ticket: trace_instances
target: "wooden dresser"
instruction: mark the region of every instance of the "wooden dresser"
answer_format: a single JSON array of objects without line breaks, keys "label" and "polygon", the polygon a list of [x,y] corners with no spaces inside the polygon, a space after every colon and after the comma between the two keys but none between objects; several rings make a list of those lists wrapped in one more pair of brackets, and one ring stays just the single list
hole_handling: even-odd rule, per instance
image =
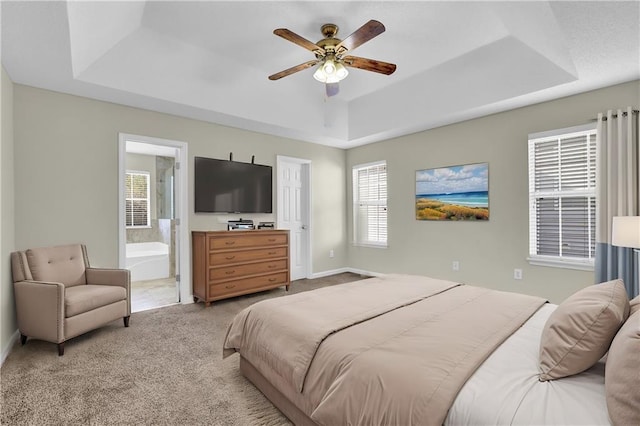
[{"label": "wooden dresser", "polygon": [[290,282],[289,259],[289,230],[249,230],[247,231],[214,231],[206,232],[192,231],[192,265],[193,293],[196,301],[204,301],[207,307],[213,301],[283,286],[288,290]]}]

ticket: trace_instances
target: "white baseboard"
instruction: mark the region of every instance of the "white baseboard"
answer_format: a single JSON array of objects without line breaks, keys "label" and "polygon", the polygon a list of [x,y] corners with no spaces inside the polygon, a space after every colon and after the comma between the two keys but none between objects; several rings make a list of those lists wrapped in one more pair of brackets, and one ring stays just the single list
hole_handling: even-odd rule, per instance
[{"label": "white baseboard", "polygon": [[385,274],[377,272],[362,270],[363,269],[351,268],[347,268],[348,270],[347,272],[363,275],[375,277],[379,277]]},{"label": "white baseboard", "polygon": [[333,275],[342,273],[349,272],[362,275],[373,276],[377,277],[383,275],[382,273],[367,271],[359,269],[347,267],[337,269],[324,271],[311,274],[310,279],[314,279],[321,278]]},{"label": "white baseboard", "polygon": [[0,365],[1,367],[5,360],[7,358],[19,336],[19,330],[16,330],[13,334],[9,340],[8,344],[2,349],[0,361]]},{"label": "white baseboard", "polygon": [[321,278],[337,274],[348,272],[350,272],[349,268],[344,267],[346,268],[341,268],[337,269],[324,271],[315,273],[312,273],[308,278],[310,279],[314,279]]}]

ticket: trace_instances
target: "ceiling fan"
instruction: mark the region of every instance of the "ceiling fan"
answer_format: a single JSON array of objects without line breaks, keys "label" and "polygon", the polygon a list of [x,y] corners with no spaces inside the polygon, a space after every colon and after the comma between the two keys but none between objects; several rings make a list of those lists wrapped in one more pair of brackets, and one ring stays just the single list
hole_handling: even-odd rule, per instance
[{"label": "ceiling fan", "polygon": [[346,66],[388,75],[392,74],[396,69],[396,65],[391,63],[348,55],[347,53],[384,32],[385,28],[381,22],[374,20],[370,20],[342,41],[336,37],[339,27],[334,24],[325,24],[320,28],[324,38],[315,44],[287,29],[282,28],[274,30],[274,34],[294,43],[314,53],[316,59],[295,66],[269,76],[269,80],[276,80],[317,65],[318,66],[313,76],[317,80],[325,84],[327,96],[337,95],[339,88],[339,82],[349,74]]}]

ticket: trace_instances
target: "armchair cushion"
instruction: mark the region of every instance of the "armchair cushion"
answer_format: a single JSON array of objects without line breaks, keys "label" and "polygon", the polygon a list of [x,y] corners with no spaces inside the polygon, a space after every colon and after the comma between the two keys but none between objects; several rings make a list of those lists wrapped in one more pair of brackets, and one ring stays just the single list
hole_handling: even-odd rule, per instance
[{"label": "armchair cushion", "polygon": [[86,277],[85,270],[87,266],[86,255],[83,245],[77,244],[72,245],[42,248],[30,249],[26,251],[26,258],[34,281],[42,281],[59,282],[68,287],[86,284]]},{"label": "armchair cushion", "polygon": [[71,287],[67,287],[65,291],[64,304],[65,302],[65,317],[69,318],[85,312],[123,300],[127,300],[127,292],[125,288],[116,286],[94,285],[79,285]]}]

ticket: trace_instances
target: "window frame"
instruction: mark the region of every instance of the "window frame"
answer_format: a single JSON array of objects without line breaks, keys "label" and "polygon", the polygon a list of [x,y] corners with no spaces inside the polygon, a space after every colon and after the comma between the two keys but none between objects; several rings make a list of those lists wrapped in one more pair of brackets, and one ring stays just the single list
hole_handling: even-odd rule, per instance
[{"label": "window frame", "polygon": [[[532,265],[591,271],[594,270],[595,258],[595,238],[597,218],[595,216],[595,210],[597,203],[597,169],[596,165],[597,147],[597,132],[596,123],[539,133],[529,135],[528,142],[528,200],[529,222],[529,247],[527,261]],[[558,211],[559,255],[542,255],[537,253],[538,237],[536,200],[542,197],[561,200],[565,198],[586,198],[588,229],[588,250],[590,257],[562,256],[562,213],[570,210],[560,207]],[[535,190],[535,145],[538,143],[558,141],[558,150],[556,158],[561,162],[561,150],[562,140],[586,136],[587,152],[585,161],[587,168],[585,182],[588,188],[549,190]],[[561,166],[558,166],[558,184],[561,189],[562,183]],[[593,200],[593,222],[591,218],[591,200]]]},{"label": "window frame", "polygon": [[[386,160],[378,161],[360,164],[352,166],[352,182],[353,186],[352,199],[352,216],[353,236],[352,244],[356,246],[376,248],[388,248],[388,168]],[[361,204],[365,204],[369,206],[383,206],[385,213],[385,237],[384,241],[378,241],[369,239],[359,235],[359,231],[358,211]],[[360,192],[358,175],[361,170],[368,169],[373,169],[383,165],[385,169],[385,187],[386,199],[379,198],[376,200],[360,200],[359,196]],[[380,232],[380,226],[378,226],[378,232]]]},{"label": "window frame", "polygon": [[[144,229],[151,228],[151,173],[147,171],[127,170],[125,173],[125,207],[124,211],[125,217],[125,229]],[[126,193],[126,182],[128,175],[141,175],[146,177],[146,198],[132,197],[128,197]],[[133,201],[141,201],[146,199],[146,225],[133,225],[133,207],[131,213],[131,221],[132,225],[127,225],[128,218],[127,215],[127,210],[126,206],[128,201],[131,201],[133,206]]]}]

